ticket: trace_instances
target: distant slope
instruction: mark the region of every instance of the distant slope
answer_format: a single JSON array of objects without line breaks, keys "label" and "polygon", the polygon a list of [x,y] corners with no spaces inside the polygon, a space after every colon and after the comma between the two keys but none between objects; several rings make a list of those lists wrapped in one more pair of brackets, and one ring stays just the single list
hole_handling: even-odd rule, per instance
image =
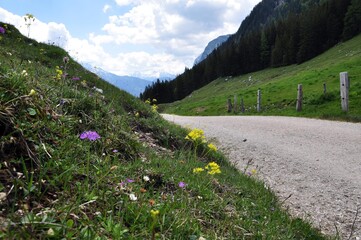
[{"label": "distant slope", "polygon": [[195,65],[199,63],[205,59],[210,54],[216,49],[223,43],[228,40],[231,35],[222,35],[213,40],[208,43],[202,54],[197,57],[194,62],[194,66]]},{"label": "distant slope", "polygon": [[[245,113],[238,112],[237,114],[248,115],[274,115],[301,116],[332,119],[340,119],[354,121],[361,121],[361,34],[349,41],[342,43],[313,59],[302,64],[278,68],[272,68],[235,77],[222,77],[195,91],[190,95],[182,100],[169,104],[162,105],[163,112],[181,115],[232,115],[235,113],[227,113],[227,99],[231,99],[232,103],[236,94],[238,107],[242,98],[245,108]],[[348,71],[351,83],[350,92],[350,103],[349,112],[345,113],[341,111],[340,100],[340,87],[339,72]],[[303,106],[303,111],[296,113],[297,84],[303,84],[304,97]],[[257,96],[257,91],[259,88],[262,93],[262,109],[261,113],[256,112]],[[323,95],[323,84],[326,83],[327,89],[327,93]]]},{"label": "distant slope", "polygon": [[145,80],[137,77],[125,76],[120,76],[106,71],[100,68],[93,67],[89,64],[83,63],[82,65],[88,70],[96,74],[103,79],[115,86],[137,97],[144,91],[145,87],[152,83],[150,82],[152,81]]},{"label": "distant slope", "polygon": [[[347,39],[344,34],[347,29],[358,29],[361,20],[356,13],[361,11],[360,1],[354,0],[270,0],[264,0],[255,7],[247,18],[243,21],[239,30],[205,59],[190,69],[186,69],[172,81],[153,85],[145,90],[142,96],[143,100],[158,95],[166,93],[162,103],[168,103],[182,99],[198,89],[220,77],[231,76],[239,76],[271,67],[278,67],[302,63],[315,57],[341,42]],[[352,31],[354,35],[350,37],[355,36],[358,32]]]}]

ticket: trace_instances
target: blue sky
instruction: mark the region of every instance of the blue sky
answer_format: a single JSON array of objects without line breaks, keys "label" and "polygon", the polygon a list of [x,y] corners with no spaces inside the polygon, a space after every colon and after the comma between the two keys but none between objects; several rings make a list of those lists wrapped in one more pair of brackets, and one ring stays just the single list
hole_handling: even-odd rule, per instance
[{"label": "blue sky", "polygon": [[233,33],[237,30],[242,21],[260,0],[105,0],[0,0],[0,20],[15,25],[25,36],[29,33],[25,25],[24,16],[28,13],[33,14],[36,20],[30,27],[30,37],[42,42],[53,43],[66,49],[70,55],[79,61],[86,62],[119,75],[128,75],[146,78],[157,78],[163,73],[178,74],[182,73],[185,67],[192,67],[194,60],[203,50],[208,42],[221,35]]}]

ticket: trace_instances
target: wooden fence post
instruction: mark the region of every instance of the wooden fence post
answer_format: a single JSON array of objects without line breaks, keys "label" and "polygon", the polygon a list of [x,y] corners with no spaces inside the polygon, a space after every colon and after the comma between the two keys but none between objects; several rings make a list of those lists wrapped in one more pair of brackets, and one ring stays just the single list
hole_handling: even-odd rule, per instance
[{"label": "wooden fence post", "polygon": [[296,109],[298,112],[302,110],[302,106],[303,96],[302,84],[298,84],[298,89],[297,98]]},{"label": "wooden fence post", "polygon": [[349,72],[341,72],[340,75],[340,88],[341,102],[342,110],[345,112],[349,111],[348,110],[349,90],[350,84],[349,82],[348,73]]},{"label": "wooden fence post", "polygon": [[258,89],[257,94],[257,112],[260,112],[261,110],[261,91],[262,90]]},{"label": "wooden fence post", "polygon": [[244,101],[242,97],[241,99],[240,106],[242,114],[243,113],[245,112]]},{"label": "wooden fence post", "polygon": [[234,104],[233,109],[234,113],[237,113],[238,110],[237,105],[237,95],[234,95]]},{"label": "wooden fence post", "polygon": [[232,112],[232,103],[230,98],[228,98],[228,105],[227,103],[228,106],[227,111],[228,113]]}]

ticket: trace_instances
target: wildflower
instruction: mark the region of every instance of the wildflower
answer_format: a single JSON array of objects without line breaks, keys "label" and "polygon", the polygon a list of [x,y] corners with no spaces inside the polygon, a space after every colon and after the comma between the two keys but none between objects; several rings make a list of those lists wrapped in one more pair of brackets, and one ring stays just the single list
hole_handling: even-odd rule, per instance
[{"label": "wildflower", "polygon": [[27,95],[30,96],[35,96],[36,95],[36,91],[33,89],[31,89],[29,94]]},{"label": "wildflower", "polygon": [[152,102],[155,103],[157,102],[157,99],[152,99]]},{"label": "wildflower", "polygon": [[55,234],[54,230],[51,228],[49,228],[47,232],[47,235],[50,236],[54,236]]},{"label": "wildflower", "polygon": [[26,77],[27,75],[28,77],[28,74],[26,70],[23,70],[21,74],[21,75]]},{"label": "wildflower", "polygon": [[251,172],[252,175],[254,175],[258,172],[257,171],[256,169],[252,169]]},{"label": "wildflower", "polygon": [[205,169],[209,170],[208,171],[208,174],[212,175],[221,173],[220,167],[217,163],[213,162],[210,162],[210,163],[206,165]]},{"label": "wildflower", "polygon": [[208,148],[211,150],[216,152],[217,150],[217,148],[214,144],[210,143],[209,145],[208,143]]},{"label": "wildflower", "polygon": [[155,219],[159,214],[160,213],[159,210],[153,210],[153,208],[150,212],[152,218]]},{"label": "wildflower", "polygon": [[158,106],[154,104],[153,106],[152,104],[152,110],[153,112],[157,112]]},{"label": "wildflower", "polygon": [[129,179],[125,180],[129,183],[131,183],[135,182],[135,180]]},{"label": "wildflower", "polygon": [[66,65],[69,61],[69,58],[68,57],[64,57],[63,60],[63,61]]},{"label": "wildflower", "polygon": [[146,183],[147,182],[151,180],[150,179],[148,176],[144,176],[143,179]]},{"label": "wildflower", "polygon": [[205,170],[202,168],[194,168],[193,171],[193,173],[197,173],[202,172]]},{"label": "wildflower", "polygon": [[178,185],[180,188],[184,188],[188,185],[186,183],[181,181],[181,182],[178,183]]},{"label": "wildflower", "polygon": [[118,153],[118,151],[119,150],[115,149],[111,152],[116,153]]},{"label": "wildflower", "polygon": [[195,141],[202,140],[202,142],[205,138],[204,133],[204,131],[200,129],[193,129],[185,138],[185,139]]},{"label": "wildflower", "polygon": [[155,203],[155,200],[154,199],[150,199],[149,202],[149,203],[152,207]]},{"label": "wildflower", "polygon": [[58,80],[60,80],[63,74],[63,71],[58,67],[60,66],[56,66],[56,75],[57,73],[56,78]]},{"label": "wildflower", "polygon": [[5,28],[1,27],[0,28],[0,34],[5,34]]},{"label": "wildflower", "polygon": [[100,138],[100,135],[95,131],[86,131],[80,134],[80,139],[82,140],[87,139],[91,141],[94,141]]},{"label": "wildflower", "polygon": [[130,200],[132,201],[136,201],[137,200],[137,196],[136,198],[135,193],[134,195],[133,193],[129,195]]},{"label": "wildflower", "polygon": [[150,102],[151,104],[150,99],[148,99],[144,102],[147,104],[150,104]]},{"label": "wildflower", "polygon": [[138,117],[140,116],[139,112],[136,112],[135,117],[139,118]]},{"label": "wildflower", "polygon": [[78,77],[73,77],[72,79],[73,81],[77,81],[81,79]]}]

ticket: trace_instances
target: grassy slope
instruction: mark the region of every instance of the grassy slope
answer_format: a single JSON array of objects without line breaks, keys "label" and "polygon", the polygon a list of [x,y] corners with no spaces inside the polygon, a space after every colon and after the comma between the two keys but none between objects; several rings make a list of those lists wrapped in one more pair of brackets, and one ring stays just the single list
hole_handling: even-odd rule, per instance
[{"label": "grassy slope", "polygon": [[[103,81],[85,70],[72,59],[66,65],[62,58],[68,54],[60,48],[39,43],[21,36],[14,27],[0,23],[6,30],[0,41],[0,189],[0,238],[13,239],[150,239],[197,239],[202,236],[208,239],[325,239],[318,232],[299,219],[291,219],[281,207],[274,195],[252,176],[238,172],[221,154],[210,150],[204,143],[195,144],[185,139],[187,131],[166,122],[146,104]],[[210,175],[205,172],[194,174],[193,168],[204,167],[209,161],[216,161],[220,166],[222,174]],[[95,141],[81,140],[78,135],[87,130],[96,131],[102,137]],[[56,66],[69,74],[57,79]],[[104,95],[92,90],[92,86],[104,89]],[[159,215],[151,217],[150,210],[159,210]],[[179,186],[179,182],[185,182],[186,186]],[[35,95],[30,95],[31,89],[35,90]],[[80,81],[71,79],[80,76]]]},{"label": "grassy slope", "polygon": [[[239,102],[242,97],[246,108],[246,114],[278,115],[299,116],[322,118],[334,118],[358,121],[361,121],[361,34],[359,36],[347,42],[340,44],[323,54],[303,64],[277,68],[268,69],[261,71],[231,78],[227,81],[223,78],[217,79],[206,86],[196,91],[186,98],[180,101],[162,106],[162,110],[168,113],[173,113],[183,115],[227,115],[226,108],[227,99],[231,98],[233,103],[233,96],[237,95]],[[348,71],[351,85],[350,92],[349,113],[346,114],[341,111],[339,92],[339,72]],[[298,113],[295,110],[298,84],[303,84],[304,98],[304,107],[302,112]],[[262,105],[263,111],[257,114],[255,107],[257,103],[257,90],[260,88],[262,92]],[[323,97],[323,83],[327,84],[327,95]],[[250,82],[249,76],[253,76]]]}]

